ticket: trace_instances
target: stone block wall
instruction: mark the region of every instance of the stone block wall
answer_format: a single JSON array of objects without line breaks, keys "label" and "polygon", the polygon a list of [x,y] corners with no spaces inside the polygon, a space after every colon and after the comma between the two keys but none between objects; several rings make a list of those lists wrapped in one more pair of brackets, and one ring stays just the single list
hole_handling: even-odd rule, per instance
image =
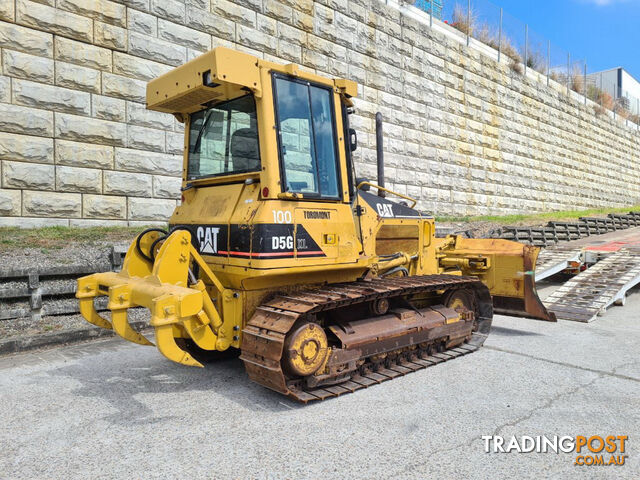
[{"label": "stone block wall", "polygon": [[468,48],[463,38],[439,22],[431,29],[413,7],[373,0],[0,0],[0,225],[141,225],[166,220],[179,200],[183,129],[172,116],[144,110],[145,82],[217,45],[239,49],[271,60],[296,63],[319,74],[351,78],[360,83],[353,127],[358,130],[360,147],[356,154],[358,175],[375,178],[374,113],[381,110],[385,120],[386,182],[392,188],[420,199],[419,208],[440,215],[506,214],[520,212],[630,205],[640,203],[640,180],[636,170],[640,159],[640,136],[636,130],[605,115],[595,116],[593,105],[556,83],[512,71],[507,63],[498,63],[492,50],[474,43]]}]

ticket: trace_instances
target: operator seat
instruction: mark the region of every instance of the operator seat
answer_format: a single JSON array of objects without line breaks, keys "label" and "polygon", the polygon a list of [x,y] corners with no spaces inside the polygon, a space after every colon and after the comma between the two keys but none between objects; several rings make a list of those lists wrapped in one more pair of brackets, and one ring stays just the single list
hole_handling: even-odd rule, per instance
[{"label": "operator seat", "polygon": [[256,129],[250,128],[242,128],[235,131],[231,136],[230,149],[231,157],[233,164],[233,171],[249,171],[258,170],[260,165],[259,156],[259,146]]}]

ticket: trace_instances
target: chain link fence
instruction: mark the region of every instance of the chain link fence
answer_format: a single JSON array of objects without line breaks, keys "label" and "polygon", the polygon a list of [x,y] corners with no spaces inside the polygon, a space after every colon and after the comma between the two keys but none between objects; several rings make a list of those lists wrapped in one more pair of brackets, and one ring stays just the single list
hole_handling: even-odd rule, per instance
[{"label": "chain link fence", "polygon": [[[472,38],[496,50],[499,61],[506,60],[514,71],[525,75],[529,69],[535,71],[546,78],[547,85],[552,81],[564,86],[568,95],[572,91],[582,96],[586,105],[588,100],[594,102],[594,114],[599,115],[611,112],[614,117],[633,124],[640,129],[640,99],[625,88],[619,77],[624,74],[618,69],[602,72],[589,73],[587,60],[573,57],[570,52],[556,45],[533,30],[526,23],[511,15],[501,7],[487,0],[462,0],[455,2],[439,0],[409,0],[408,3],[432,16],[431,21],[437,18],[462,33],[465,37],[468,45]],[[628,80],[634,81],[629,75]]]}]

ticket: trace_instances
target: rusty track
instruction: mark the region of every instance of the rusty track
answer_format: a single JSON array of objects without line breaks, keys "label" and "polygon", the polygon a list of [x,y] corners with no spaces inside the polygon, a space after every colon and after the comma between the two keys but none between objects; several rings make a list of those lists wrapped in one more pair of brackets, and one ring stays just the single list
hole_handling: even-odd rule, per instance
[{"label": "rusty track", "polygon": [[[266,387],[305,403],[341,395],[464,355],[478,349],[483,343],[489,332],[492,316],[491,298],[487,289],[477,278],[446,275],[428,275],[396,278],[381,278],[368,282],[357,282],[329,285],[319,289],[301,291],[286,295],[280,295],[258,307],[255,313],[243,331],[242,358],[250,379]],[[402,355],[396,356],[396,362],[371,371],[362,368],[339,384],[304,390],[300,383],[287,379],[281,365],[286,335],[298,320],[303,317],[381,298],[401,297],[413,294],[446,290],[453,288],[470,288],[476,291],[479,303],[477,312],[478,328],[473,334],[471,341],[438,353],[407,356]]]}]

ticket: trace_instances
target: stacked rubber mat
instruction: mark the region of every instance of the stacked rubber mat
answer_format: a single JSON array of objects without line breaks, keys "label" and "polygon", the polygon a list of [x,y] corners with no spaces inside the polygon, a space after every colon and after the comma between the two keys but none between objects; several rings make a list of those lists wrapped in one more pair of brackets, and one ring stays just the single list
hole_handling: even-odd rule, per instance
[{"label": "stacked rubber mat", "polygon": [[606,217],[582,217],[576,222],[562,222],[550,221],[546,226],[532,227],[525,227],[513,226],[503,227],[493,232],[492,237],[512,240],[537,246],[546,247],[565,241],[569,241],[593,235],[598,235],[614,231],[626,229],[631,227],[640,226],[640,212],[630,212],[626,214],[610,214]]}]

